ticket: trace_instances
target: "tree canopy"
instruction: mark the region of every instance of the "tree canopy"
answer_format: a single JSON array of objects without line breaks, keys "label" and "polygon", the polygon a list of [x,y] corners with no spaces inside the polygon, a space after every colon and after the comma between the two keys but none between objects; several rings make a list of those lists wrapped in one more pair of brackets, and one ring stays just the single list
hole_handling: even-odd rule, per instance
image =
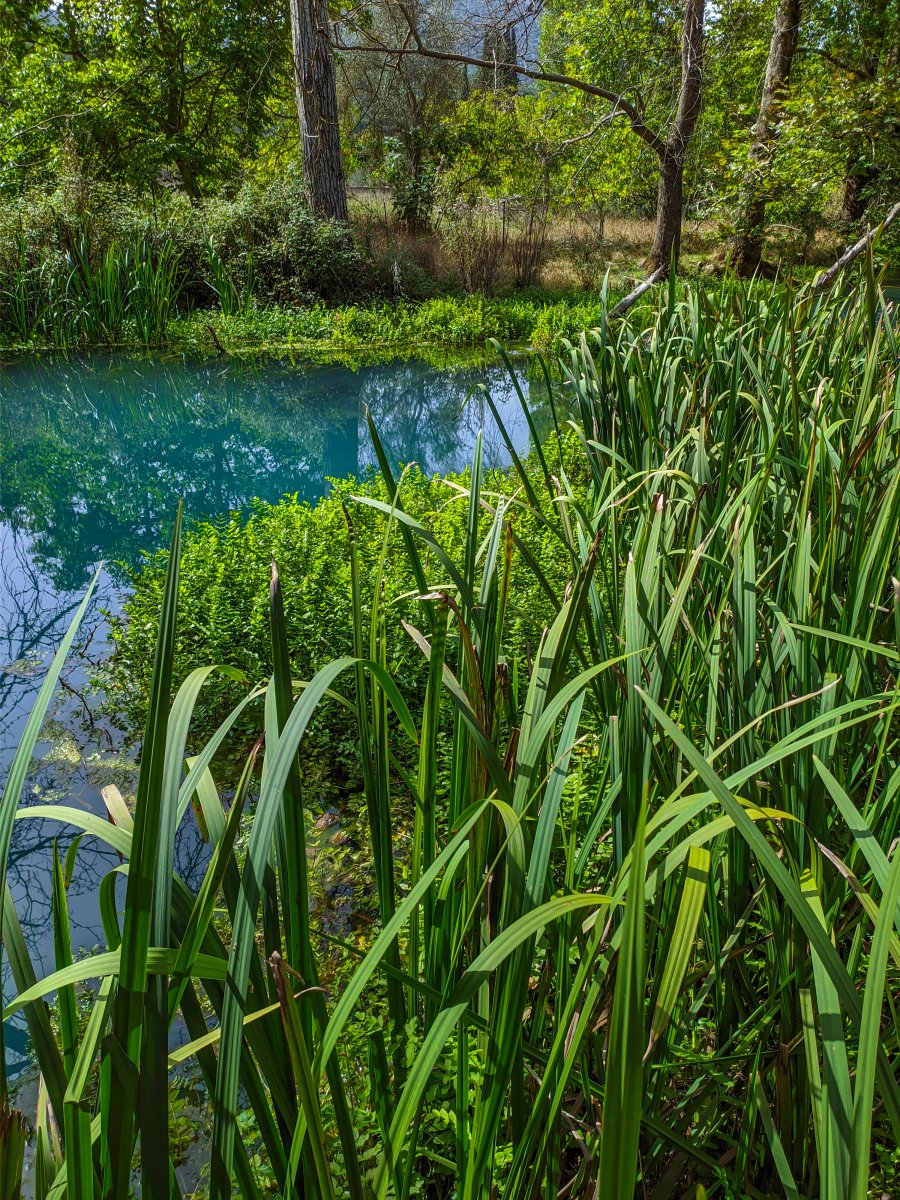
[{"label": "tree canopy", "polygon": [[[867,210],[885,210],[900,182],[900,22],[897,0],[802,0],[793,4],[791,63],[774,85],[777,102],[764,146],[757,135],[779,9],[774,0],[726,0],[707,9],[675,0],[513,0],[491,5],[363,0],[314,11],[313,0],[296,0],[292,9],[269,0],[65,0],[0,0],[0,193],[16,194],[77,167],[146,197],[180,190],[192,199],[238,188],[250,177],[274,177],[301,155],[292,62],[302,28],[323,31],[336,62],[336,114],[310,144],[338,123],[344,173],[352,183],[390,187],[398,213],[413,228],[427,226],[442,193],[540,197],[542,203],[645,215],[660,211],[667,162],[677,157],[684,216],[715,219],[736,228],[745,214],[750,174],[767,223],[803,240],[825,219],[836,228],[857,228]],[[324,215],[345,217],[339,199]],[[315,91],[307,96],[307,111],[316,112]],[[697,93],[684,105],[689,83]],[[304,171],[315,169],[307,152]]]}]

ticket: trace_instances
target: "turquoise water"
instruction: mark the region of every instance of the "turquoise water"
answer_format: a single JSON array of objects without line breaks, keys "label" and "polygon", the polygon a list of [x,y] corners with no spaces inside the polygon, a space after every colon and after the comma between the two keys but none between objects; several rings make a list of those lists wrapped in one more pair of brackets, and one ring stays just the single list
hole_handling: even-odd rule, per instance
[{"label": "turquoise water", "polygon": [[[93,356],[82,359],[18,359],[0,365],[0,786],[44,672],[95,568],[104,561],[99,587],[55,702],[26,787],[25,803],[63,803],[105,815],[99,788],[113,782],[126,794],[134,788],[134,761],[122,748],[122,733],[103,720],[88,686],[93,666],[108,653],[105,613],[118,609],[130,574],[143,555],[167,544],[177,501],[183,498],[187,521],[246,509],[253,499],[274,500],[292,492],[312,501],[324,493],[327,477],[364,474],[374,466],[364,413],[368,407],[394,463],[417,461],[428,473],[461,468],[468,462],[478,431],[484,429],[486,460],[499,466],[507,453],[476,385],[487,384],[519,451],[528,446],[528,425],[511,382],[502,368],[437,370],[413,361],[358,369]],[[9,864],[10,884],[39,975],[53,969],[49,871],[54,836],[64,849],[71,835],[54,822],[17,820]],[[91,948],[101,939],[94,895],[99,878],[118,863],[113,854],[84,838],[69,896],[74,940],[78,948]],[[187,824],[178,841],[179,871],[190,882],[204,862],[203,846]],[[7,1051],[13,1071],[24,1050],[24,1030],[12,1027]],[[540,421],[540,394],[534,390],[533,403]]]}]

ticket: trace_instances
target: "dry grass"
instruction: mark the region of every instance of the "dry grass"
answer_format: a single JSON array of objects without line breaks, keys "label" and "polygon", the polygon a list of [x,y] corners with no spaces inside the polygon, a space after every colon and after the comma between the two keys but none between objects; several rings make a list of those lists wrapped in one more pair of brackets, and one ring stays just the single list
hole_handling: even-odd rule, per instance
[{"label": "dry grass", "polygon": [[[546,291],[598,290],[608,269],[612,286],[623,286],[641,275],[653,241],[655,221],[651,217],[580,213],[551,215],[537,285]],[[398,291],[403,291],[402,276],[418,273],[422,282],[451,287],[464,285],[462,263],[464,252],[457,240],[435,230],[413,234],[404,229],[393,213],[389,189],[359,187],[351,189],[351,220],[365,250],[387,273],[394,272],[398,278]],[[840,236],[829,228],[812,231],[793,226],[772,224],[767,231],[766,260],[779,271],[795,265],[822,266],[832,262],[843,246]],[[725,258],[724,234],[718,221],[686,219],[682,232],[682,265],[701,271],[721,269]],[[494,276],[492,291],[503,292],[515,288],[515,265],[511,245],[506,246]]]}]

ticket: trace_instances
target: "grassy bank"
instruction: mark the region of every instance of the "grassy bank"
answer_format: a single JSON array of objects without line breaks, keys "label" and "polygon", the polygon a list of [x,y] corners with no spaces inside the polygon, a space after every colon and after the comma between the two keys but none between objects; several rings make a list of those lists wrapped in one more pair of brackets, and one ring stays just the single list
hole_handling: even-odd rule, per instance
[{"label": "grassy bank", "polygon": [[[45,1175],[78,1196],[126,1195],[137,1150],[144,1195],[167,1195],[178,1072],[190,1060],[203,1075],[210,1146],[205,1195],[353,1197],[596,1195],[598,1199],[791,1196],[857,1200],[898,1190],[900,1059],[895,1006],[900,967],[900,727],[897,717],[900,652],[900,402],[897,336],[868,279],[850,296],[816,304],[766,285],[664,294],[640,318],[614,323],[555,363],[554,406],[564,446],[551,439],[505,477],[484,473],[478,450],[466,477],[394,480],[383,456],[381,483],[339,493],[314,508],[288,503],[180,537],[139,579],[114,670],[146,720],[135,812],[115,806],[110,823],[75,810],[22,809],[18,819],[60,818],[113,846],[127,862],[127,886],[115,904],[115,871],[100,893],[107,949],[71,967],[63,867],[54,898],[58,971],[37,983],[10,909],[6,937],[17,995],[7,1010],[25,1009],[53,1109],[66,1115],[64,1151],[44,1117]],[[359,796],[374,919],[337,945],[308,919],[310,834],[323,772],[339,798],[351,763]],[[173,872],[173,838],[180,819],[201,820],[214,850],[197,896]],[[0,802],[0,831],[8,835],[62,647]],[[76,984],[100,979],[86,1031],[71,1019]],[[61,1039],[55,1039],[41,998],[58,989]],[[213,732],[224,697],[217,677],[238,687],[237,704]],[[180,1015],[192,1041],[171,1053],[168,1027]],[[311,735],[324,747],[312,781],[305,752]]]},{"label": "grassy bank", "polygon": [[215,312],[199,312],[169,322],[168,340],[171,347],[201,353],[220,351],[239,354],[262,350],[271,353],[299,353],[317,357],[333,355],[390,355],[405,352],[478,349],[494,338],[511,347],[550,349],[563,338],[576,337],[582,330],[598,326],[603,310],[600,294],[568,293],[547,295],[534,293],[504,297],[448,296],[419,301],[396,301],[331,308],[320,305],[308,309],[254,308],[228,316]]},{"label": "grassy bank", "polygon": [[[115,295],[82,303],[76,317],[48,318],[23,338],[8,328],[0,341],[0,349],[29,351],[104,348],[160,349],[196,355],[295,355],[314,360],[381,359],[412,354],[437,356],[483,349],[492,338],[512,347],[533,347],[544,350],[599,323],[603,309],[600,293],[533,293],[500,297],[449,295],[423,300],[383,300],[351,305],[291,307],[243,305],[230,314],[217,309],[200,309],[178,314],[175,296],[141,296],[123,280],[120,286],[130,297],[127,301]],[[138,307],[145,315],[140,323],[131,315]],[[147,319],[158,299],[158,318]]]},{"label": "grassy bank", "polygon": [[[90,180],[62,181],[56,192],[0,204],[0,346],[10,349],[80,349],[117,346],[156,347],[207,353],[283,350],[317,356],[410,352],[417,347],[453,350],[482,346],[491,336],[508,342],[550,346],[555,337],[596,324],[599,314],[598,294],[608,262],[600,254],[587,274],[525,289],[507,274],[471,289],[451,268],[452,255],[437,273],[424,271],[396,231],[382,245],[364,223],[347,226],[310,217],[297,180],[288,179],[194,208],[175,197],[152,211],[128,196]],[[616,264],[612,287],[624,286],[639,267]]]}]

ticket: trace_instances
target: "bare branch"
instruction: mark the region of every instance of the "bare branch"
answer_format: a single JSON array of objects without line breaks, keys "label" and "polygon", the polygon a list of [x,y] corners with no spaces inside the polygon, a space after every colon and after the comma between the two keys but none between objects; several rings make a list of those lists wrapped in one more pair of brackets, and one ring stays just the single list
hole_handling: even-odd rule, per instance
[{"label": "bare branch", "polygon": [[655,284],[664,279],[668,272],[667,267],[661,266],[654,271],[630,293],[617,303],[609,313],[610,318],[622,315],[642,296]]},{"label": "bare branch", "polygon": [[[627,119],[634,133],[658,155],[662,155],[665,149],[665,141],[644,123],[637,108],[622,95],[574,77],[514,63],[502,63],[502,68],[534,81],[552,83],[567,86],[611,103],[614,107],[611,117],[621,115]],[[399,57],[412,55],[471,66],[492,71],[498,66],[497,62],[456,51],[445,51],[433,49],[425,44],[410,14],[401,6],[407,21],[414,46],[389,47],[377,42],[354,44],[336,42],[336,50],[386,54]]]},{"label": "bare branch", "polygon": [[865,66],[859,67],[853,66],[839,59],[822,47],[804,46],[799,49],[799,53],[819,57],[826,61],[833,66],[859,81],[869,81],[873,79],[873,72]]}]

